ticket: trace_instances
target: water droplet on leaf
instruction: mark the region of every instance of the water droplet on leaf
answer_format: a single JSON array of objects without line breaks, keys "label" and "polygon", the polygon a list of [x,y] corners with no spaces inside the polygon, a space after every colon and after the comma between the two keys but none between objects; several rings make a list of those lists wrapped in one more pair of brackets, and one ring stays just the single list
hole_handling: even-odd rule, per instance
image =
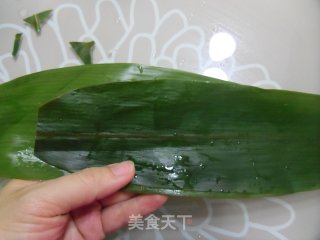
[{"label": "water droplet on leaf", "polygon": [[166,164],[165,169],[169,171],[173,170],[174,166],[173,168],[173,165],[167,165]]}]

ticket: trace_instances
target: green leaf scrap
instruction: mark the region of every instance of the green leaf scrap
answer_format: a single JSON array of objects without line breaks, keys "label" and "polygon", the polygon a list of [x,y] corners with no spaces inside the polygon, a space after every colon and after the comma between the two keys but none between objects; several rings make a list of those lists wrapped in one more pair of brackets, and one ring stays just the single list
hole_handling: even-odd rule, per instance
[{"label": "green leaf scrap", "polygon": [[25,22],[31,25],[32,28],[38,33],[42,32],[41,31],[41,28],[43,25],[48,19],[51,16],[52,10],[47,10],[33,15],[24,19]]},{"label": "green leaf scrap", "polygon": [[72,47],[74,51],[82,61],[85,64],[90,64],[92,63],[92,59],[91,55],[92,49],[94,45],[94,41],[89,41],[91,42],[70,42],[70,44]]},{"label": "green leaf scrap", "polygon": [[19,51],[21,45],[22,37],[22,33],[17,33],[15,36],[14,44],[12,52],[12,56],[15,57],[16,57]]}]

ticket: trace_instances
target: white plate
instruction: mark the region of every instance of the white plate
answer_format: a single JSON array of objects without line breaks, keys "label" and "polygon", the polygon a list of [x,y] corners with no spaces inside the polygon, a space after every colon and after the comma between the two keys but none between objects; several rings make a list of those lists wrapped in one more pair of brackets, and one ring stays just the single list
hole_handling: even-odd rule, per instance
[{"label": "white plate", "polygon": [[[0,5],[0,82],[5,82],[25,74],[46,69],[80,64],[67,43],[74,41],[94,40],[96,44],[94,52],[94,62],[136,62],[180,69],[209,75],[240,83],[267,88],[277,88],[320,94],[320,2],[313,0],[256,1],[252,0],[207,1],[203,0],[104,0],[97,1],[73,0],[45,1],[1,0]],[[128,230],[120,235],[119,239],[266,239],[298,239],[320,239],[320,190],[280,197],[249,200],[240,199],[232,200],[173,198],[156,214],[159,227],[165,228],[157,230]],[[40,36],[24,24],[22,18],[47,9],[54,9],[53,16],[44,27]],[[23,42],[18,58],[15,62],[10,54],[16,32],[23,32]],[[166,215],[171,215],[174,229],[165,225]],[[144,228],[151,223],[151,218],[144,218]]]}]

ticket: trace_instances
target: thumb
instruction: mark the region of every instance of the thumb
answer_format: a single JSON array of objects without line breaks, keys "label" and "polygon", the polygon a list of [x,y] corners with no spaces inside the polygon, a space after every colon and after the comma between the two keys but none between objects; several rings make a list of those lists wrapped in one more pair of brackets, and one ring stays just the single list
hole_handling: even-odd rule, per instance
[{"label": "thumb", "polygon": [[118,163],[103,167],[98,167],[90,168],[56,179],[43,182],[35,193],[37,201],[44,209],[47,215],[62,215],[75,209],[106,197],[114,193],[124,187],[133,179],[135,170],[133,162],[129,161],[124,162]]}]

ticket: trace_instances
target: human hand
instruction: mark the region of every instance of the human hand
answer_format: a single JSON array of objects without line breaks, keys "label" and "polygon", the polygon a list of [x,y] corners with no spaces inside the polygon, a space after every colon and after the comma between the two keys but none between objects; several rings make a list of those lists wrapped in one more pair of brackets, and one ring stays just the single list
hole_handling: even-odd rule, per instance
[{"label": "human hand", "polygon": [[128,222],[129,216],[133,214],[139,214],[144,215],[152,212],[164,204],[167,198],[159,195],[136,195],[132,193],[127,193],[118,191],[123,187],[129,183],[134,177],[134,166],[132,162],[128,161],[103,167],[86,169],[79,172],[51,180],[40,182],[30,181],[14,180],[8,183],[0,192],[0,239],[11,240],[18,240],[22,239],[27,240],[56,240],[60,239],[77,240],[90,240],[103,239],[105,235],[116,230]]}]

